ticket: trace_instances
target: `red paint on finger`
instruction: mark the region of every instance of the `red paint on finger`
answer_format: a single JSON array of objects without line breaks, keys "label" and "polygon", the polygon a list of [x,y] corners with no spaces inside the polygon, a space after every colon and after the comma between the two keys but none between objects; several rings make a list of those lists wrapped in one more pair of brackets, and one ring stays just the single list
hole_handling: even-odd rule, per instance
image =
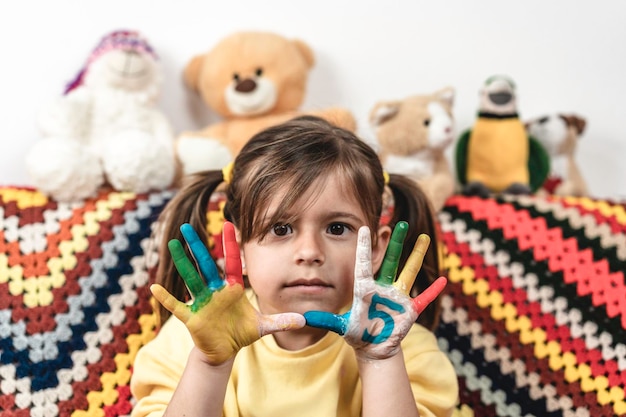
[{"label": "red paint on finger", "polygon": [[413,306],[418,315],[421,314],[432,301],[436,299],[438,295],[442,292],[445,287],[447,283],[447,279],[444,277],[440,277],[432,283],[426,290],[413,299]]},{"label": "red paint on finger", "polygon": [[244,286],[242,273],[242,269],[239,246],[236,240],[236,235],[234,225],[229,222],[225,222],[223,228],[223,239],[226,282],[230,285],[238,284]]}]

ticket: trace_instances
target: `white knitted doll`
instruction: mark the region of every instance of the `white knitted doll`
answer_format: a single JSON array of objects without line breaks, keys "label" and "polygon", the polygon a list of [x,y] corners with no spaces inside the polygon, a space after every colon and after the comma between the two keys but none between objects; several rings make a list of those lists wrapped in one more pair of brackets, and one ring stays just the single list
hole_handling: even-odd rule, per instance
[{"label": "white knitted doll", "polygon": [[118,191],[145,192],[150,190],[167,188],[173,181],[176,165],[173,144],[173,133],[170,123],[156,105],[162,77],[156,54],[147,42],[136,31],[115,31],[105,36],[90,55],[84,68],[67,88],[66,92],[40,114],[38,124],[42,137],[32,148],[26,158],[26,167],[34,186],[44,193],[59,201],[77,201],[94,195],[106,182]]}]

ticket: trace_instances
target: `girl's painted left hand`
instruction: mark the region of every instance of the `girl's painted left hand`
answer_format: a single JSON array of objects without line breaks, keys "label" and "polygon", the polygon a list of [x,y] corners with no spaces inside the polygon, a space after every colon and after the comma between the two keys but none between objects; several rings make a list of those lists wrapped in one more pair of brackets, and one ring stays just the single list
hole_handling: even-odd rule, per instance
[{"label": "girl's painted left hand", "polygon": [[446,285],[447,280],[441,276],[422,293],[412,299],[408,294],[422,265],[424,257],[431,239],[425,234],[420,235],[406,264],[397,280],[393,282],[403,243],[408,228],[406,223],[399,223],[394,230],[383,264],[379,278],[374,281],[371,262],[371,235],[368,227],[359,228],[355,270],[354,293],[353,303],[350,311],[341,315],[318,311],[309,311],[304,314],[308,325],[333,331],[344,336],[345,340],[354,348],[358,357],[370,360],[386,359],[395,355],[400,350],[400,344],[421,312],[436,298]]},{"label": "girl's painted left hand", "polygon": [[190,224],[181,225],[181,231],[195,261],[196,265],[187,256],[180,241],[171,239],[168,246],[175,265],[193,297],[193,302],[189,305],[178,300],[157,283],[151,286],[152,293],[161,304],[186,325],[197,348],[205,354],[207,363],[211,365],[219,365],[233,358],[240,349],[254,342],[264,335],[304,327],[305,321],[301,314],[293,313],[283,313],[271,315],[265,315],[256,310],[250,303],[244,292],[240,251],[236,240],[234,227],[230,222],[225,222],[223,232],[225,263],[225,279],[222,278],[206,247]]}]

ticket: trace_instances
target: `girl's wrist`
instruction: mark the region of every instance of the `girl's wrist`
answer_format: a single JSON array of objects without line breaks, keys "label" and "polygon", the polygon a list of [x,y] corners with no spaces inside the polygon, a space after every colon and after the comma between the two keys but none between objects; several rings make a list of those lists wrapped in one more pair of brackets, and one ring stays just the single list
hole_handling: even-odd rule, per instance
[{"label": "girl's wrist", "polygon": [[201,351],[198,347],[194,346],[189,356],[189,360],[202,365],[206,366],[215,372],[224,372],[230,374],[235,360],[236,354],[229,359],[225,361],[218,364],[212,363],[209,361],[205,353]]},{"label": "girl's wrist", "polygon": [[387,362],[392,362],[399,357],[403,360],[403,356],[401,348],[398,348],[396,351],[388,356],[382,357],[376,357],[372,355],[366,351],[356,350],[355,353],[357,361],[360,367],[362,364],[366,365],[369,364],[378,364],[380,365]]}]

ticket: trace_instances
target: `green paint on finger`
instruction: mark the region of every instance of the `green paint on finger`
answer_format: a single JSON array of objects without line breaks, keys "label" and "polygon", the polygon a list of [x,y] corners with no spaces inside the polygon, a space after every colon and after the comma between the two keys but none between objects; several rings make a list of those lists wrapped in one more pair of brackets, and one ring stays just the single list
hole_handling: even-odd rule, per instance
[{"label": "green paint on finger", "polygon": [[395,226],[382,263],[377,281],[379,284],[386,285],[392,285],[395,280],[405,239],[409,228],[408,222],[400,221]]},{"label": "green paint on finger", "polygon": [[180,241],[173,239],[168,242],[168,248],[169,250],[176,268],[183,279],[193,297],[196,298],[206,287],[201,277],[198,273],[192,261],[188,258]]}]

